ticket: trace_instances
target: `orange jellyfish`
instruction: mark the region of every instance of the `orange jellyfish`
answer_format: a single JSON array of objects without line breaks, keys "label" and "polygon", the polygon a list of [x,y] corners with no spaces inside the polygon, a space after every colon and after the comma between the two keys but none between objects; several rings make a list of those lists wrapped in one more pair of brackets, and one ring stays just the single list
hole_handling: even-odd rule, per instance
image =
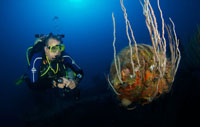
[{"label": "orange jellyfish", "polygon": [[[133,33],[130,22],[127,16],[126,9],[123,4],[123,0],[120,0],[121,5],[125,20],[126,26],[126,34],[128,38],[129,42],[129,46],[128,46],[123,49],[116,55],[115,40],[116,42],[115,33],[115,21],[114,14],[112,14],[113,19],[114,33],[113,31],[114,38],[113,42],[114,54],[114,59],[111,65],[110,69],[110,73],[108,79],[109,84],[117,96],[123,106],[127,107],[134,103],[137,103],[143,105],[149,103],[156,98],[165,93],[169,92],[172,85],[180,62],[181,56],[180,51],[178,47],[179,45],[179,41],[177,38],[175,30],[175,26],[173,22],[170,17],[169,19],[172,23],[173,29],[168,25],[165,24],[163,17],[162,10],[160,9],[159,0],[157,0],[158,7],[160,12],[162,23],[162,30],[161,35],[158,29],[156,18],[152,7],[149,0],[144,0],[144,3],[141,2],[143,9],[143,13],[145,17],[146,21],[146,25],[148,29],[151,39],[152,45],[141,44],[137,44],[136,40]],[[167,43],[164,35],[166,30],[168,34],[169,45],[171,53],[170,58],[167,58],[166,51],[166,45]]]}]

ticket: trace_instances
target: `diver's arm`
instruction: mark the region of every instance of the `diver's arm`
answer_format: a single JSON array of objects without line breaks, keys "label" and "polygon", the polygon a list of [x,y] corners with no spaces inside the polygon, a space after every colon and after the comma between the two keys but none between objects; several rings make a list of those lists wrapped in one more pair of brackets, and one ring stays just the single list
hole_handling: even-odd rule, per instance
[{"label": "diver's arm", "polygon": [[29,77],[25,79],[28,86],[33,89],[38,89],[51,88],[52,86],[52,80],[50,79],[38,79],[39,76],[39,72],[42,61],[42,54],[40,53],[36,53],[32,58],[30,63],[29,70]]},{"label": "diver's arm", "polygon": [[65,54],[61,56],[64,58],[64,63],[66,67],[70,67],[76,74],[75,83],[78,84],[82,79],[84,75],[83,71],[75,62],[72,58],[72,57],[65,53]]}]

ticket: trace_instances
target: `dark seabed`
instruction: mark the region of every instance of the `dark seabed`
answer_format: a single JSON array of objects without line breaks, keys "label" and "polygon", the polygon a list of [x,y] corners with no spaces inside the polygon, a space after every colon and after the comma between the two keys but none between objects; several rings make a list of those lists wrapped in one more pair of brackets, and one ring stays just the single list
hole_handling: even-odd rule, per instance
[{"label": "dark seabed", "polygon": [[[150,103],[143,106],[139,105],[133,110],[127,110],[120,106],[115,94],[109,86],[106,77],[110,70],[110,66],[113,60],[113,31],[112,12],[114,12],[116,20],[116,47],[118,52],[123,48],[128,45],[128,41],[125,30],[125,23],[119,0],[23,0],[0,0],[0,30],[1,71],[0,108],[0,127],[8,127],[12,126],[17,127],[62,127],[97,126],[101,127],[105,126],[112,127],[165,127],[192,126],[199,126],[200,101],[199,103],[200,93],[200,38],[197,34],[200,22],[200,0],[160,0],[160,4],[166,23],[170,23],[168,19],[171,16],[176,26],[176,32],[180,42],[179,46],[182,57],[171,91]],[[74,59],[83,70],[85,75],[79,86],[81,96],[79,100],[74,99],[74,92],[70,92],[62,97],[62,90],[54,89],[50,89],[43,91],[33,91],[25,84],[17,86],[14,83],[21,75],[27,71],[26,49],[33,44],[35,40],[34,35],[40,33],[47,34],[51,32],[65,34],[64,43],[66,46],[66,50]],[[151,44],[149,34],[145,24],[145,20],[139,0],[124,0],[124,4],[127,10],[128,17],[132,25],[135,37],[138,43]],[[161,22],[157,5],[156,0],[150,0],[154,9],[160,29]]]}]

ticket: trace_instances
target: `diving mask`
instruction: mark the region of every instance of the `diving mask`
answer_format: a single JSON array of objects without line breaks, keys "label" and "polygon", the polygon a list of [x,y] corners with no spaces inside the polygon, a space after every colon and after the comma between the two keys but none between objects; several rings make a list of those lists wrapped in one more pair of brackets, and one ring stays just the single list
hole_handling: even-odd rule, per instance
[{"label": "diving mask", "polygon": [[50,49],[50,52],[54,53],[58,51],[60,52],[64,51],[65,47],[63,44],[58,44],[60,45],[51,46],[47,47]]}]

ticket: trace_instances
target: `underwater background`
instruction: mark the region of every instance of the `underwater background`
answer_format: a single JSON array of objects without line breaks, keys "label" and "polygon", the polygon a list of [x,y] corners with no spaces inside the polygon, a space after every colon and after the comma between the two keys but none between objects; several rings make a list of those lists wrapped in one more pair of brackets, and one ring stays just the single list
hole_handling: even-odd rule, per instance
[{"label": "underwater background", "polygon": [[[0,98],[0,127],[14,126],[17,127],[30,126],[45,126],[49,127],[54,126],[108,126],[112,127],[119,126],[133,126],[137,127],[146,126],[165,126],[179,126],[183,124],[187,124],[191,126],[196,123],[198,124],[200,88],[200,34],[196,34],[200,23],[200,0],[160,0],[160,4],[166,24],[170,24],[168,18],[171,17],[176,26],[176,31],[177,35],[180,40],[180,48],[182,56],[181,62],[171,92],[165,95],[149,104],[143,106],[139,106],[134,110],[128,111],[120,107],[113,92],[106,81],[106,77],[109,73],[111,64],[113,60],[113,32],[112,11],[115,15],[116,25],[116,47],[118,52],[128,45],[128,41],[125,30],[125,22],[122,10],[121,11],[120,0],[0,0],[0,51],[1,55]],[[27,71],[26,51],[28,47],[32,46],[35,40],[34,34],[48,34],[49,32],[64,34],[65,38],[63,40],[66,47],[66,51],[73,57],[76,62],[84,71],[84,79],[80,82],[81,97],[79,101],[75,101],[71,95],[62,98],[52,97],[51,91],[46,93],[46,96],[42,98],[48,102],[34,102],[34,96],[38,96],[24,84],[16,86],[15,82],[21,75]],[[124,0],[124,4],[127,10],[128,17],[132,26],[137,43],[151,44],[150,38],[146,26],[142,8],[139,0]],[[161,28],[161,22],[158,8],[157,7],[157,0],[150,0],[156,15],[159,28]],[[191,39],[199,35],[199,40]],[[54,98],[54,100],[49,99]]]}]

